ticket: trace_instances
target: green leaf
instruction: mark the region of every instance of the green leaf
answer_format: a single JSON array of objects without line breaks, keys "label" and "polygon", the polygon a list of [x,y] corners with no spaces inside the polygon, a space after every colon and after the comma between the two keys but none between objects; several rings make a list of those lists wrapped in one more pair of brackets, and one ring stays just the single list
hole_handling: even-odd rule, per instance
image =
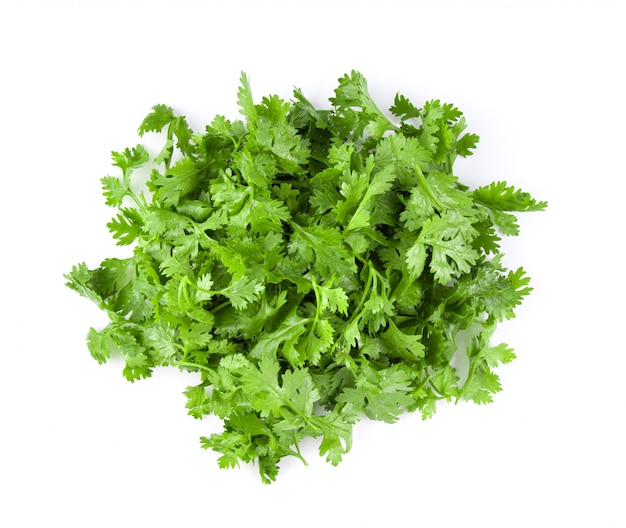
[{"label": "green leaf", "polygon": [[208,301],[212,299],[215,294],[212,290],[213,285],[213,281],[210,273],[206,273],[201,275],[197,281],[196,286],[194,290],[194,299],[196,303],[201,302]]},{"label": "green leaf", "polygon": [[101,179],[104,195],[106,199],[106,204],[113,207],[118,207],[122,205],[123,198],[127,195],[127,190],[122,183],[119,178],[112,176],[106,176]]},{"label": "green leaf", "polygon": [[180,350],[178,349],[177,334],[176,330],[167,324],[162,323],[158,323],[146,328],[143,332],[144,344],[150,347],[153,351],[150,355],[156,364],[165,365],[171,364],[174,359],[180,354]]},{"label": "green leaf", "polygon": [[190,386],[183,392],[187,399],[186,406],[189,415],[197,419],[201,419],[206,415],[210,413],[211,408],[209,396],[204,386],[199,385],[197,386]]},{"label": "green leaf", "polygon": [[163,128],[175,119],[174,113],[171,107],[159,104],[152,107],[152,111],[142,122],[138,130],[139,136],[143,136],[147,132],[161,132]]},{"label": "green leaf", "polygon": [[292,224],[295,230],[289,252],[306,261],[313,261],[315,270],[323,276],[344,276],[354,274],[357,269],[354,261],[343,244],[339,233],[332,229],[327,229],[320,226],[303,227],[296,224]]},{"label": "green leaf", "polygon": [[502,211],[539,211],[544,210],[547,206],[547,202],[535,200],[529,193],[516,189],[502,181],[498,181],[476,189],[473,193],[474,199],[479,203],[493,210]]},{"label": "green leaf", "polygon": [[425,348],[421,341],[421,335],[409,335],[400,330],[393,321],[389,320],[389,324],[388,329],[380,334],[383,339],[387,342],[391,349],[393,349],[396,356],[409,361],[413,361],[424,357],[425,353]]},{"label": "green leaf", "polygon": [[501,343],[493,347],[486,347],[480,351],[480,356],[490,368],[492,368],[502,364],[508,363],[517,357],[516,356],[511,348],[506,343]]},{"label": "green leaf", "polygon": [[130,176],[129,170],[131,171],[142,166],[149,161],[149,154],[142,145],[138,145],[133,148],[127,148],[123,151],[121,153],[113,151],[111,154],[113,161],[113,165],[121,168],[126,178]]},{"label": "green leaf", "polygon": [[408,405],[413,403],[411,380],[408,374],[395,366],[378,371],[368,366],[363,368],[362,374],[355,379],[355,388],[346,388],[337,398],[337,402],[348,403],[357,409],[361,409],[369,418],[390,423],[395,423]]},{"label": "green leaf", "polygon": [[85,263],[81,263],[72,267],[72,271],[68,274],[64,274],[64,278],[68,280],[65,285],[75,291],[80,295],[90,300],[99,306],[104,307],[103,300],[99,293],[96,292],[92,283],[95,272],[89,269]]},{"label": "green leaf", "polygon": [[94,359],[100,364],[104,364],[110,357],[109,335],[105,332],[97,332],[94,328],[90,328],[87,337],[87,344],[89,351]]},{"label": "green leaf", "polygon": [[336,407],[336,409],[318,422],[323,432],[323,439],[320,444],[319,449],[320,456],[326,455],[326,460],[336,467],[342,460],[344,455],[349,452],[352,446],[352,426],[358,419],[358,414],[353,411],[351,405],[347,404]]},{"label": "green leaf", "polygon": [[[326,319],[320,319],[312,327],[311,331],[307,334],[306,339],[302,345],[302,353],[306,359],[313,365],[318,366],[324,354],[331,349],[334,342],[335,332],[331,323]],[[300,353],[296,357],[300,359]],[[300,364],[300,361],[296,364]]]},{"label": "green leaf", "polygon": [[165,207],[169,207],[178,205],[180,199],[195,190],[198,184],[198,171],[193,160],[189,158],[184,158],[170,168],[166,175],[162,176],[154,172],[150,182],[155,190],[155,198],[162,203]]},{"label": "green leaf", "polygon": [[232,284],[227,288],[218,292],[227,297],[230,301],[233,307],[238,310],[245,308],[248,304],[257,300],[259,295],[263,291],[264,286],[253,279],[246,277],[242,277],[242,278],[234,280]]},{"label": "green leaf", "polygon": [[[335,97],[329,99],[337,110],[337,117],[334,122],[335,126],[339,126],[340,134],[350,127],[355,131],[348,136],[356,139],[360,138],[365,128],[374,138],[381,138],[385,132],[398,128],[382,113],[370,95],[367,81],[361,73],[353,70],[350,75],[345,75],[339,79],[339,85],[335,91]],[[359,108],[360,112],[353,109]]]},{"label": "green leaf", "polygon": [[395,178],[395,174],[393,170],[389,168],[384,168],[376,172],[369,182],[366,190],[344,231],[346,233],[359,229],[371,227],[371,213],[377,196],[387,193],[392,189],[392,185]]},{"label": "green leaf", "polygon": [[304,368],[286,372],[282,377],[282,390],[285,399],[289,400],[291,404],[306,416],[312,417],[315,403],[320,399],[320,395],[309,373],[308,369]]},{"label": "green leaf", "polygon": [[475,134],[465,134],[457,141],[455,146],[457,153],[463,157],[467,157],[473,154],[472,150],[475,149],[479,140],[479,136]]},{"label": "green leaf", "polygon": [[276,356],[278,351],[292,364],[298,365],[302,363],[304,358],[300,357],[297,350],[295,349],[295,345],[300,337],[306,330],[306,324],[310,321],[295,314],[290,314],[280,325],[276,330],[261,336],[249,353],[251,357],[260,359],[265,357]]},{"label": "green leaf", "polygon": [[436,391],[438,395],[444,398],[449,399],[458,397],[459,393],[459,387],[458,385],[459,379],[454,368],[447,364],[446,366],[430,379],[430,384]]},{"label": "green leaf", "polygon": [[[375,157],[376,165],[383,169],[390,168],[400,175],[404,175],[403,170],[415,169],[416,166],[426,171],[432,159],[432,154],[420,144],[416,138],[408,137],[400,134],[386,136],[376,145]],[[407,184],[411,180],[406,180]]]},{"label": "green leaf", "polygon": [[275,158],[269,152],[256,153],[252,153],[247,147],[238,152],[234,157],[234,161],[239,173],[247,184],[262,188],[267,188],[278,172],[277,165]]},{"label": "green leaf", "polygon": [[107,225],[118,245],[131,245],[142,233],[142,220],[139,214],[134,209],[126,208],[122,208],[116,218],[113,218]]},{"label": "green leaf", "polygon": [[337,312],[347,316],[348,304],[348,298],[344,289],[340,287],[333,288],[322,285],[317,285],[317,290],[319,293],[319,298],[320,310],[323,312],[329,309],[332,313]]},{"label": "green leaf", "polygon": [[[448,213],[438,217],[431,217],[424,224],[415,245],[430,246],[431,250],[431,258],[429,266],[436,280],[442,284],[448,283],[453,277],[470,272],[479,255],[470,243],[477,233],[467,218],[462,217],[455,213]],[[414,249],[416,256],[415,261],[419,263],[418,258],[425,249]]]},{"label": "green leaf", "polygon": [[256,107],[254,103],[251,90],[248,76],[242,71],[240,79],[240,85],[238,91],[238,96],[237,101],[240,108],[240,113],[246,117],[247,123],[249,129],[254,129],[258,118]]},{"label": "green leaf", "polygon": [[493,394],[502,390],[499,377],[488,369],[480,366],[467,381],[462,391],[463,398],[468,401],[472,401],[477,404],[483,404],[493,402]]},{"label": "green leaf", "polygon": [[409,99],[402,94],[398,93],[395,97],[393,106],[389,109],[393,114],[399,117],[403,118],[403,120],[420,117],[420,109],[411,103]]}]

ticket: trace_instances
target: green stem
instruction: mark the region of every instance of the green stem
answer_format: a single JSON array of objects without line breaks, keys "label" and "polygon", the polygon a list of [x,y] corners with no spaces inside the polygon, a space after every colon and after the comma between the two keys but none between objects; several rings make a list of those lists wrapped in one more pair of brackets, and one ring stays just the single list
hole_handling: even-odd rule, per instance
[{"label": "green stem", "polygon": [[305,414],[296,407],[295,407],[289,403],[287,403],[287,407],[293,411],[297,415],[304,420],[304,422],[310,426],[312,428],[317,431],[321,431],[322,429],[318,426],[313,423]]},{"label": "green stem", "polygon": [[308,336],[313,335],[316,327],[321,316],[321,303],[319,290],[316,283],[315,278],[311,278],[311,282],[316,298],[316,311],[314,320],[309,330]]},{"label": "green stem", "polygon": [[414,167],[420,183],[423,187],[426,193],[435,205],[440,211],[444,210],[445,208],[444,206],[435,195],[429,185],[423,173],[418,165]]},{"label": "green stem", "polygon": [[244,138],[248,135],[249,135],[249,132],[248,132],[244,134],[235,142],[233,142],[234,144],[234,151],[232,152],[237,152],[239,149],[242,143]]},{"label": "green stem", "polygon": [[295,431],[293,433],[294,439],[294,443],[296,451],[290,450],[298,459],[300,459],[305,466],[308,466],[308,463],[304,458],[301,453],[299,445]]},{"label": "green stem", "polygon": [[[372,272],[373,266],[370,261],[367,263],[369,272],[364,290],[360,300],[351,317],[343,324],[338,333],[343,333],[343,330],[351,325],[354,321],[359,319],[363,316],[362,309],[370,294],[375,279]],[[332,356],[340,342],[340,340],[336,339],[329,352],[329,356]]]},{"label": "green stem", "polygon": [[219,311],[226,307],[231,305],[231,301],[229,300],[218,305],[210,310],[212,314],[213,313],[214,314]]},{"label": "green stem", "polygon": [[[173,122],[168,125],[167,136],[167,140],[172,142],[173,138]],[[164,162],[165,168],[165,172],[166,174],[170,167],[171,155],[170,153],[170,156],[165,157]],[[173,152],[173,143],[172,145],[172,149],[171,153],[174,153]]]},{"label": "green stem", "polygon": [[180,361],[175,364],[175,366],[184,367],[196,368],[199,369],[212,373],[214,372],[214,370],[206,366],[191,362],[185,361]]},{"label": "green stem", "polygon": [[135,203],[140,210],[144,210],[146,208],[147,204],[142,203],[135,194],[130,188],[127,188],[126,193]]},{"label": "green stem", "polygon": [[371,261],[367,263],[369,272],[368,275],[367,282],[360,300],[359,303],[354,311],[347,324],[351,323],[356,317],[361,315],[360,313],[366,301],[370,294],[370,290],[373,288],[374,278],[372,272],[373,265],[372,267]]},{"label": "green stem", "polygon": [[278,400],[282,401],[283,405],[286,407],[298,416],[303,419],[304,422],[317,431],[321,431],[321,428],[316,425],[298,408],[293,405],[290,400],[284,398],[282,392],[278,391],[273,387],[268,387],[268,391],[272,393]]},{"label": "green stem", "polygon": [[465,392],[469,382],[475,374],[479,362],[475,360],[470,362],[470,366],[467,377],[462,387],[459,392],[458,396],[456,397],[455,404],[458,404]]},{"label": "green stem", "polygon": [[178,290],[178,301],[180,309],[184,309],[183,298],[189,307],[192,303],[187,290],[186,285],[191,283],[189,279],[186,276],[181,279]]}]

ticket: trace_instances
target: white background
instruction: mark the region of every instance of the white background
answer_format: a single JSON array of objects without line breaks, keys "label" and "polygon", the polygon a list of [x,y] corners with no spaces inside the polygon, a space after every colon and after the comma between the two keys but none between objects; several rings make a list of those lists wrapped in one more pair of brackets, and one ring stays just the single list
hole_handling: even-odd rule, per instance
[{"label": "white background", "polygon": [[[624,289],[625,96],[626,13],[621,2],[402,2],[254,2],[215,2],[167,1],[85,2],[5,1],[0,9],[1,105],[0,115],[2,248],[2,298],[0,379],[2,423],[0,525],[9,528],[61,527],[312,526],[626,527],[626,483]],[[134,385],[124,381],[118,361],[99,367],[84,346],[87,328],[105,323],[97,308],[65,287],[62,275],[80,260],[94,267],[104,258],[129,252],[114,245],[105,226],[114,212],[103,204],[99,178],[111,172],[109,152],[137,144],[136,128],[154,103],[165,103],[186,115],[197,131],[217,113],[237,119],[236,93],[240,71],[248,72],[256,99],[274,92],[288,98],[296,85],[318,105],[325,104],[339,77],[353,68],[363,72],[380,107],[389,107],[397,90],[419,103],[435,97],[455,104],[465,113],[471,130],[482,137],[476,155],[458,164],[457,174],[472,186],[502,178],[550,203],[548,211],[522,216],[520,236],[505,243],[508,266],[525,266],[536,288],[513,320],[501,326],[496,336],[514,347],[519,359],[499,370],[505,388],[490,406],[442,405],[430,422],[410,414],[394,425],[362,422],[355,429],[353,450],[336,469],[317,456],[315,442],[304,448],[310,466],[286,460],[276,483],[263,487],[254,468],[218,470],[214,453],[200,450],[198,437],[221,429],[215,420],[197,421],[186,415],[183,391],[196,377],[165,369]]]}]

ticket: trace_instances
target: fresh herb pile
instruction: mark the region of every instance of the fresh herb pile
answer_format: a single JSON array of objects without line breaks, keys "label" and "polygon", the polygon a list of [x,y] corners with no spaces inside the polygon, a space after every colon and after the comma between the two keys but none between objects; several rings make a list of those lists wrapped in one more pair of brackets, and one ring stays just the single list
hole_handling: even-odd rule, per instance
[{"label": "fresh herb pile", "polygon": [[[111,319],[103,330],[90,329],[86,340],[91,355],[102,364],[115,352],[125,360],[124,375],[130,382],[150,376],[155,367],[170,366],[199,373],[199,383],[186,389],[188,413],[197,419],[211,413],[223,419],[224,431],[201,438],[201,446],[220,452],[219,465],[226,468],[255,461],[264,483],[275,480],[283,456],[303,458],[298,445],[306,437],[319,438],[319,453],[335,466],[351,448],[353,425],[363,416],[393,424],[402,413],[419,410],[424,419],[434,414],[437,400],[487,402],[502,388],[493,368],[516,357],[508,345],[489,343],[498,322],[514,317],[514,309],[531,290],[523,268],[511,272],[503,266],[498,235],[518,235],[515,212],[543,210],[547,205],[501,181],[471,190],[453,172],[454,159],[471,155],[479,137],[468,132],[461,111],[436,99],[418,107],[398,93],[388,116],[377,107],[360,72],[340,78],[329,109],[316,109],[297,88],[292,103],[273,95],[254,103],[247,76],[242,74],[237,100],[245,120],[230,121],[218,114],[203,133],[193,133],[185,119],[163,104],[155,106],[139,128],[139,134],[164,133],[164,147],[153,157],[140,145],[111,155],[122,176],[105,176],[102,181],[106,203],[119,211],[108,227],[119,245],[134,245],[131,258],[107,258],[95,270],[79,263],[66,277],[68,286],[97,304]],[[145,189],[137,182],[142,171],[150,174]]]}]

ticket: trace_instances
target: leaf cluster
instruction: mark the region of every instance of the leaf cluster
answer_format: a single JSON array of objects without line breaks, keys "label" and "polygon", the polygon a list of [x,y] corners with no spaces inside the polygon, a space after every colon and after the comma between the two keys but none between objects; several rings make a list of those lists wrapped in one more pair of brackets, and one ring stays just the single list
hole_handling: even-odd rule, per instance
[{"label": "leaf cluster", "polygon": [[[273,95],[254,103],[247,75],[242,75],[237,99],[243,119],[232,120],[219,115],[199,134],[169,107],[157,104],[139,127],[139,135],[159,134],[165,139],[161,150],[151,155],[140,145],[111,154],[118,173],[101,178],[105,201],[117,211],[108,226],[118,245],[133,246],[129,258],[106,258],[95,270],[78,263],[67,276],[67,285],[108,313],[110,323],[103,329],[90,328],[86,341],[91,355],[102,364],[115,353],[125,360],[123,375],[131,382],[150,376],[157,367],[172,367],[198,373],[199,383],[186,389],[188,413],[196,419],[212,413],[223,420],[223,430],[201,438],[201,446],[218,451],[221,468],[256,462],[263,482],[274,481],[283,456],[303,458],[299,446],[306,437],[319,438],[319,454],[336,465],[351,448],[353,425],[363,416],[393,424],[405,412],[419,411],[425,419],[433,415],[438,400],[488,402],[501,387],[493,368],[516,357],[508,344],[489,344],[497,323],[513,317],[515,308],[531,290],[525,270],[508,271],[502,264],[499,235],[517,235],[516,212],[543,210],[547,205],[501,181],[471,191],[453,172],[454,159],[471,155],[479,138],[468,132],[462,112],[435,99],[419,107],[398,93],[388,114],[381,112],[370,96],[365,78],[354,71],[340,79],[329,109],[317,109],[296,88],[292,102]],[[467,372],[459,372],[454,366],[457,353],[466,356]],[[137,189],[139,170],[150,174],[145,188]],[[468,346],[459,346],[460,336],[469,334]]]}]

